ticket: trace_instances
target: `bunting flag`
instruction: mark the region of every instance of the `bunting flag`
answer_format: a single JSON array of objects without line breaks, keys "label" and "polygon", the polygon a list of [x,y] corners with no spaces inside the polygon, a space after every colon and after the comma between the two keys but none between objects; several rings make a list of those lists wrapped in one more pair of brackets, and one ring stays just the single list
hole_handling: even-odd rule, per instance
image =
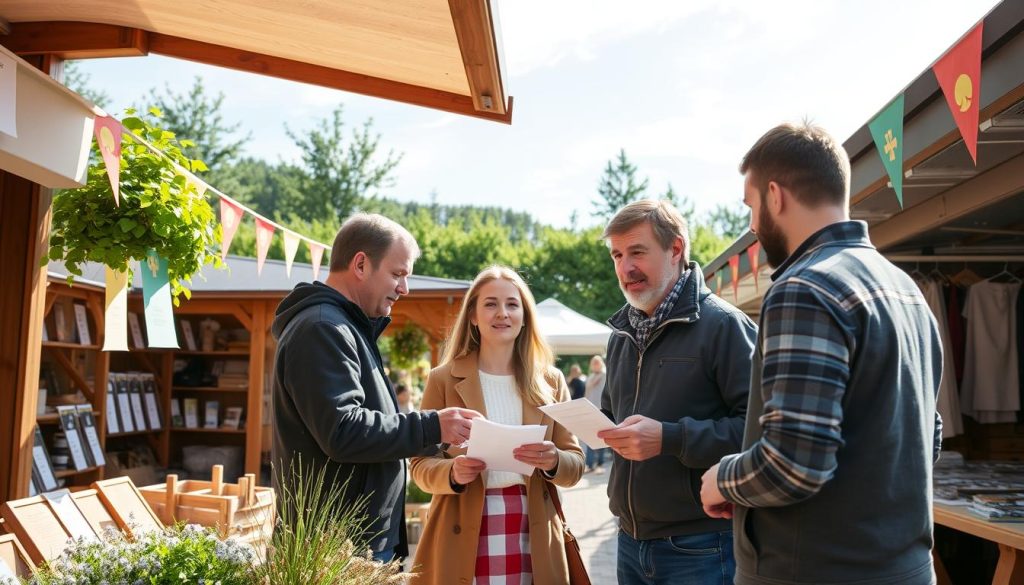
[{"label": "bunting flag", "polygon": [[300,239],[297,234],[288,230],[283,230],[282,234],[283,236],[285,256],[286,266],[286,274],[290,279],[290,273],[300,241]]},{"label": "bunting flag", "polygon": [[729,263],[731,274],[731,282],[734,295],[734,301],[738,302],[739,272],[739,264],[740,258],[738,254],[729,258]]},{"label": "bunting flag", "polygon": [[312,268],[313,270],[313,280],[315,283],[318,279],[320,268],[325,247],[308,240],[310,252]]},{"label": "bunting flag", "polygon": [[115,271],[109,267],[105,267],[105,304],[104,337],[103,351],[128,351],[127,340],[127,273],[123,271]]},{"label": "bunting flag", "polygon": [[220,199],[220,208],[222,228],[222,261],[226,259],[231,242],[241,222],[243,210],[227,198],[222,196]]},{"label": "bunting flag", "polygon": [[257,274],[260,275],[270,246],[275,228],[275,224],[268,222],[258,217],[255,218],[256,226],[257,264]]},{"label": "bunting flag", "polygon": [[979,22],[962,40],[935,63],[933,70],[946,98],[947,103],[973,160],[977,165],[977,145],[979,124],[980,104],[982,35],[983,23]]},{"label": "bunting flag", "polygon": [[149,348],[179,348],[176,333],[173,316],[171,290],[166,260],[157,255],[156,250],[150,250],[146,259],[140,263],[140,272],[142,276],[144,308],[146,327],[149,338]]},{"label": "bunting flag", "polygon": [[94,133],[110,182],[116,205],[119,206],[119,181],[123,127],[117,119],[107,116],[96,116],[94,123]]},{"label": "bunting flag", "polygon": [[903,194],[902,190],[903,170],[903,131],[904,97],[902,93],[875,118],[869,122],[868,126],[896,194],[901,210],[903,207]]},{"label": "bunting flag", "polygon": [[748,258],[752,273],[754,275],[755,289],[759,294],[759,259],[761,246],[759,241],[755,241],[747,250]]},{"label": "bunting flag", "polygon": [[719,270],[716,274],[716,295],[721,296],[721,293],[723,285],[723,274],[724,270]]}]

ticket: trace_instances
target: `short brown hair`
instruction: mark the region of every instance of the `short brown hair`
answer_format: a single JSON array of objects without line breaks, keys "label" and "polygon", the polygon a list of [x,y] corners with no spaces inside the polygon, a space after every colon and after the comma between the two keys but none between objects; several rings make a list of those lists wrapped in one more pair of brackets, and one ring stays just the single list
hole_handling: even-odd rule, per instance
[{"label": "short brown hair", "polygon": [[381,215],[358,213],[346,220],[335,237],[330,256],[330,272],[344,272],[358,252],[363,252],[371,262],[371,265],[375,271],[393,243],[399,240],[404,240],[412,247],[414,260],[419,254],[419,249],[413,236],[401,225]]},{"label": "short brown hair", "polygon": [[845,150],[821,127],[804,122],[800,124],[784,123],[766,132],[745,155],[739,168],[741,174],[749,173],[753,184],[757,186],[762,195],[767,192],[769,182],[773,181],[790,190],[801,204],[814,209],[822,204],[849,205],[850,163]]},{"label": "short brown hair", "polygon": [[682,255],[684,263],[689,263],[689,256],[690,246],[687,223],[675,206],[667,200],[653,200],[646,199],[633,202],[620,209],[608,224],[603,233],[602,238],[607,240],[610,236],[622,234],[643,223],[650,224],[655,236],[663,250],[669,250],[673,242],[677,237],[681,237],[683,246]]}]

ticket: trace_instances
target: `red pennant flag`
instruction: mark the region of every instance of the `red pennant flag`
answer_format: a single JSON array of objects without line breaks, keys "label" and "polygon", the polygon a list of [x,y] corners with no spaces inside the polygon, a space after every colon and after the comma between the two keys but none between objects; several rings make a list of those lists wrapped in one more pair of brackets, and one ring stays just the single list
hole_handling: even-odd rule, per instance
[{"label": "red pennant flag", "polygon": [[96,116],[94,123],[94,132],[99,150],[103,159],[114,196],[115,204],[119,207],[119,181],[122,138],[123,128],[119,121],[112,117],[106,116]]},{"label": "red pennant flag", "polygon": [[231,242],[240,224],[243,212],[241,207],[230,201],[225,197],[220,197],[220,206],[222,229],[222,261],[226,259]]},{"label": "red pennant flag", "polygon": [[719,270],[716,274],[716,282],[717,280],[716,289],[716,295],[721,296],[721,294],[723,283],[723,270]]},{"label": "red pennant flag", "polygon": [[755,241],[747,250],[748,257],[752,272],[754,276],[755,288],[759,293],[759,259],[761,246],[759,241]]},{"label": "red pennant flag", "polygon": [[325,249],[323,246],[309,242],[311,261],[313,272],[313,280],[314,282],[318,280],[319,271],[323,255]]},{"label": "red pennant flag", "polygon": [[983,22],[979,22],[961,41],[935,63],[933,70],[946,98],[952,114],[975,164],[977,163],[977,147],[980,107],[980,88],[982,37]]},{"label": "red pennant flag", "polygon": [[274,224],[270,223],[259,218],[255,218],[256,224],[257,263],[257,271],[258,275],[261,273],[272,239],[275,229]]},{"label": "red pennant flag", "polygon": [[739,262],[740,258],[738,254],[728,259],[731,272],[732,281],[732,287],[734,294],[734,300],[738,302],[739,272]]},{"label": "red pennant flag", "polygon": [[286,274],[290,279],[290,273],[292,266],[300,241],[299,235],[287,230],[283,230],[283,236],[286,266]]}]

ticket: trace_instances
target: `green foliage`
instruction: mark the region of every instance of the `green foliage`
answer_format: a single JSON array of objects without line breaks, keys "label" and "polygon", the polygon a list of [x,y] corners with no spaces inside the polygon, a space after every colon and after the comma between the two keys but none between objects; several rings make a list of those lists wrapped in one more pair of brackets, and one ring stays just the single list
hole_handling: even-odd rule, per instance
[{"label": "green foliage", "polygon": [[365,542],[364,531],[367,523],[364,511],[367,495],[360,496],[355,505],[346,509],[342,505],[347,484],[341,486],[326,474],[326,468],[311,470],[297,458],[288,472],[281,471],[278,478],[281,518],[269,545],[269,558],[263,563],[254,567],[258,582],[276,585],[379,585],[389,583],[404,583],[408,575],[400,574],[397,560],[386,565],[373,561]]},{"label": "green foliage", "polygon": [[646,191],[649,183],[648,179],[639,180],[637,176],[637,167],[628,160],[624,149],[621,149],[615,161],[609,161],[600,180],[598,191],[599,198],[594,201],[594,215],[605,221],[610,220],[620,208],[631,202],[641,198]]},{"label": "green foliage", "polygon": [[413,368],[430,348],[427,337],[421,328],[410,322],[390,336],[391,340],[389,348],[389,355],[392,366],[404,370]]},{"label": "green foliage", "polygon": [[251,569],[254,559],[251,550],[233,540],[220,541],[213,531],[193,525],[145,533],[131,542],[121,532],[109,531],[98,541],[77,540],[58,558],[41,568],[30,583],[41,585],[124,583],[168,584],[185,583],[219,583],[223,585],[254,585],[259,582]]},{"label": "green foliage", "polygon": [[711,211],[708,217],[708,222],[713,230],[719,235],[731,240],[736,238],[745,233],[749,227],[750,217],[749,211],[741,204],[736,204],[731,206],[723,204],[719,204],[715,209]]},{"label": "green foliage", "polygon": [[407,483],[406,498],[406,503],[429,503],[433,497],[428,493],[423,490],[410,478]]},{"label": "green foliage", "polygon": [[91,76],[80,69],[80,65],[75,61],[66,61],[64,64],[64,78],[63,82],[65,86],[102,108],[106,108],[110,101],[110,96],[105,92],[96,89],[90,86]]},{"label": "green foliage", "polygon": [[[250,135],[236,140],[229,139],[241,128],[241,122],[229,126],[223,119],[222,109],[225,96],[222,92],[212,97],[207,94],[201,77],[197,76],[188,92],[175,93],[169,84],[160,92],[155,88],[150,90],[149,103],[163,112],[162,126],[172,132],[183,142],[187,139],[190,144],[182,146],[182,151],[188,158],[203,160],[211,173],[215,173],[239,156]],[[222,189],[219,181],[213,181],[212,174],[210,178],[215,186]]]},{"label": "green foliage", "polygon": [[[129,110],[122,123],[127,130],[122,141],[120,184],[120,205],[116,206],[102,157],[98,157],[88,170],[88,180],[84,187],[59,192],[54,199],[48,260],[63,260],[70,274],[69,281],[82,274],[80,265],[88,260],[102,263],[116,270],[130,272],[130,260],[144,260],[151,248],[167,260],[173,298],[177,305],[179,294],[191,295],[185,284],[204,265],[211,264],[219,268],[222,264],[216,249],[221,239],[221,229],[205,196],[199,194],[196,187],[175,170],[172,161],[191,171],[206,169],[202,161],[185,157],[174,134],[148,123]],[[166,157],[155,153],[134,138],[141,137],[164,153]],[[158,119],[159,110],[150,112]]]}]

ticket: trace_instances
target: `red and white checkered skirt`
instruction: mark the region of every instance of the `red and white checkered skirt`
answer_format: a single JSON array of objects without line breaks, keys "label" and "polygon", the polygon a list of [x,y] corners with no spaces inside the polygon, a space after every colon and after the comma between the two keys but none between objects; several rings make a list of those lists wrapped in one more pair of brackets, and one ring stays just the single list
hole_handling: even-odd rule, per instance
[{"label": "red and white checkered skirt", "polygon": [[530,585],[532,581],[532,565],[530,552],[529,531],[525,485],[520,484],[502,488],[486,489],[485,501],[476,561],[475,585]]}]

